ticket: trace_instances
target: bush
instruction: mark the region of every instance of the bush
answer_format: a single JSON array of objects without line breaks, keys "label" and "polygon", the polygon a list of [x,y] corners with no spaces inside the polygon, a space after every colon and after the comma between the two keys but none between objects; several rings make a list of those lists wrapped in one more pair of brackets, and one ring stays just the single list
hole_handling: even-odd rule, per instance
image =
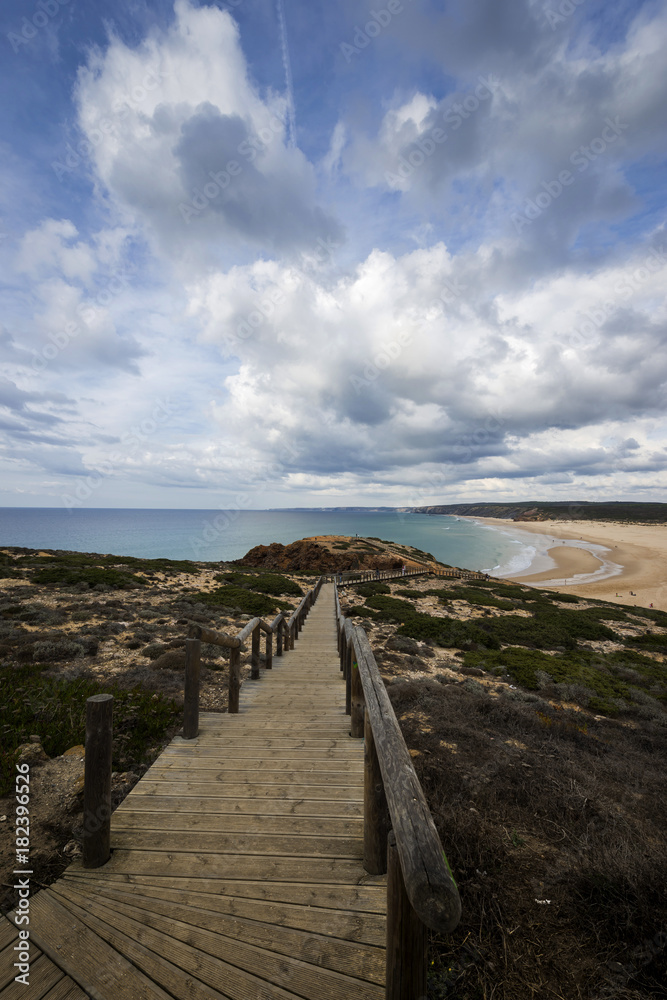
[{"label": "bush", "polygon": [[145,581],[132,574],[111,568],[105,568],[93,566],[86,566],[80,567],[65,564],[43,568],[33,573],[31,583],[39,585],[60,585],[68,587],[84,584],[91,588],[99,585],[103,585],[119,589],[132,589],[144,585]]},{"label": "bush", "polygon": [[134,767],[145,758],[147,752],[178,719],[181,711],[176,703],[150,691],[136,687],[125,691],[115,684],[102,683],[89,676],[63,677],[45,675],[43,666],[30,665],[16,668],[0,665],[0,715],[4,721],[0,754],[0,797],[8,794],[14,779],[16,749],[34,733],[40,734],[43,749],[51,757],[59,755],[72,746],[85,743],[86,699],[94,694],[109,693],[114,696],[113,715],[113,768],[122,771]]},{"label": "bush", "polygon": [[360,596],[367,598],[379,595],[387,595],[391,594],[391,589],[389,585],[383,582],[377,581],[372,581],[366,583],[360,584],[355,587],[356,590]]},{"label": "bush", "polygon": [[281,575],[272,573],[262,573],[251,575],[231,571],[216,575],[214,579],[218,582],[231,584],[242,588],[276,596],[287,594],[297,596],[303,596],[303,590],[293,581]]},{"label": "bush", "polygon": [[240,612],[252,615],[254,617],[262,617],[276,613],[279,609],[276,603],[270,597],[246,589],[242,587],[230,585],[231,586],[222,586],[211,592],[194,594],[193,599],[207,606],[222,606],[239,609]]}]

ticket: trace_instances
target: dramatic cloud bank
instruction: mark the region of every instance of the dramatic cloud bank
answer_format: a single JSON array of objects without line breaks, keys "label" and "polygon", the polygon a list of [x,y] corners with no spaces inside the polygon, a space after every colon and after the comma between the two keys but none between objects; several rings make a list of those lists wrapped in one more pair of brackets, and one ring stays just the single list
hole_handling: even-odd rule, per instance
[{"label": "dramatic cloud bank", "polygon": [[[228,10],[179,1],[152,11],[124,8],[114,24],[63,12],[33,38],[12,45],[14,85],[26,116],[22,131],[5,131],[0,252],[5,275],[0,392],[4,504],[171,506],[277,506],[420,503],[483,498],[660,499],[667,481],[665,421],[667,244],[664,215],[667,49],[667,9],[651,2],[563,5],[477,1],[447,4],[402,0],[365,17],[354,4],[281,7],[250,0]],[[19,6],[5,14],[6,34],[22,23]]]}]

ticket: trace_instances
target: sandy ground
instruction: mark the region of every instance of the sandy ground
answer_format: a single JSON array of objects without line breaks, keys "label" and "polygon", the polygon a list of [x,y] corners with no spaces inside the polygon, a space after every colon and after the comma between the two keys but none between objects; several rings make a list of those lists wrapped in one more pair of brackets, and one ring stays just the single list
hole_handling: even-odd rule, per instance
[{"label": "sandy ground", "polygon": [[620,522],[563,521],[509,522],[503,519],[474,517],[474,520],[491,525],[549,536],[556,540],[581,540],[606,547],[610,551],[604,555],[623,569],[620,574],[588,584],[564,582],[577,574],[591,573],[600,567],[601,561],[592,553],[584,549],[555,544],[547,553],[557,564],[553,570],[533,574],[525,573],[512,579],[528,584],[538,584],[544,588],[597,598],[623,604],[657,608],[667,611],[667,525],[628,524]]}]

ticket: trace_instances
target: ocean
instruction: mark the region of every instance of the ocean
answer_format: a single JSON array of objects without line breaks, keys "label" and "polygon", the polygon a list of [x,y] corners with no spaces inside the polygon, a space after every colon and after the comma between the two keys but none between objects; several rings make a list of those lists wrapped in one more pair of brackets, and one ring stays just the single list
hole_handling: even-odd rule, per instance
[{"label": "ocean", "polygon": [[502,575],[518,573],[530,565],[536,554],[535,541],[513,531],[512,523],[501,530],[466,519],[410,513],[364,511],[274,510],[200,510],[126,509],[0,508],[0,545],[104,553],[150,558],[190,559],[215,562],[240,558],[255,545],[277,542],[286,544],[304,537],[329,534],[374,537],[414,546],[432,554],[437,559],[450,565]]}]

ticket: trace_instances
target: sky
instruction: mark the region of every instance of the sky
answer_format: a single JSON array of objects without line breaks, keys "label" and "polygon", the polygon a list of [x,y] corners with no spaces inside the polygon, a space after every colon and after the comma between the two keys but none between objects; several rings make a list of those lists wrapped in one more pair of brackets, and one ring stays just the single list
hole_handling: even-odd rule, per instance
[{"label": "sky", "polygon": [[191,0],[4,0],[1,17],[0,196],[0,506],[195,508],[365,506],[517,500],[664,500],[667,482],[666,385],[667,3],[645,0],[221,0],[212,6]]}]

